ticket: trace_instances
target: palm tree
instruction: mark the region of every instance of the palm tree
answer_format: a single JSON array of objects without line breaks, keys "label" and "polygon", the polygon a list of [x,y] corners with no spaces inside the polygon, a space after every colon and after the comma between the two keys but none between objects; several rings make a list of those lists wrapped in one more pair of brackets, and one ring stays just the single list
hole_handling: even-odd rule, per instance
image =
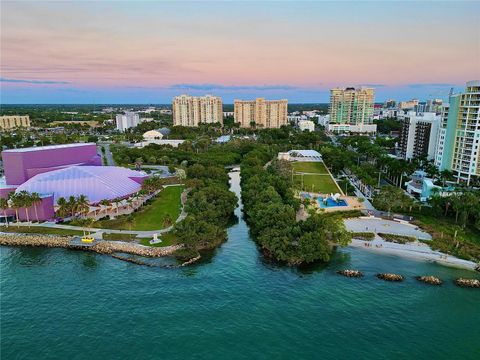
[{"label": "palm tree", "polygon": [[16,217],[16,221],[18,224],[19,220],[19,216],[18,211],[22,206],[22,201],[21,197],[17,194],[13,192],[12,191],[9,195],[9,197],[10,207],[14,209],[15,211]]},{"label": "palm tree", "polygon": [[112,201],[115,203],[116,207],[116,212],[118,216],[119,213],[119,204],[121,201],[121,199],[117,198],[116,198]]},{"label": "palm tree", "polygon": [[39,222],[39,220],[37,206],[38,203],[41,202],[41,198],[39,194],[36,192],[34,192],[30,194],[31,199],[34,206],[35,215],[36,217],[36,221]]},{"label": "palm tree", "polygon": [[79,213],[85,216],[87,214],[88,214],[89,207],[89,203],[87,198],[85,195],[81,195],[77,197],[75,203],[75,207],[76,213]]},{"label": "palm tree", "polygon": [[111,201],[107,199],[103,199],[98,203],[101,205],[106,207],[108,211],[108,209],[109,209],[111,205]]},{"label": "palm tree", "polygon": [[6,214],[8,207],[9,209],[8,200],[7,198],[0,198],[0,208],[3,210],[5,222],[6,226],[8,226],[8,221],[7,212]]},{"label": "palm tree", "polygon": [[75,197],[75,196],[71,195],[73,196],[69,196],[67,203],[67,207],[69,211],[70,215],[70,216],[74,216],[76,212],[76,207],[77,201]]},{"label": "palm tree", "polygon": [[127,208],[132,208],[133,200],[130,196],[127,200],[127,204],[128,204]]},{"label": "palm tree", "polygon": [[461,196],[462,195],[455,194],[450,196],[452,207],[454,209],[455,213],[455,223],[458,223],[458,220],[459,214],[463,207],[463,202]]},{"label": "palm tree", "polygon": [[25,190],[18,192],[18,196],[20,197],[21,205],[25,210],[26,218],[27,222],[30,222],[28,209],[32,206],[33,202],[29,193]]},{"label": "palm tree", "polygon": [[60,197],[57,201],[57,205],[59,206],[58,210],[59,216],[64,217],[67,213],[67,209],[68,205],[67,201],[64,197]]}]

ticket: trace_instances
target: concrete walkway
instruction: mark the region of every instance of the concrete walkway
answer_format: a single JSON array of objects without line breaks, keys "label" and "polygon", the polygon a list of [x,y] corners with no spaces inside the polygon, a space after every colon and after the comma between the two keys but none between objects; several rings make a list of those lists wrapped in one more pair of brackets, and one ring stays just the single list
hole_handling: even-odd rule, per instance
[{"label": "concrete walkway", "polygon": [[376,210],[372,204],[359,189],[356,185],[351,179],[351,178],[342,171],[342,173],[348,180],[350,184],[354,187],[355,191],[355,195],[360,199],[360,198],[364,199],[363,204],[364,205],[366,210],[372,211],[376,211]]}]

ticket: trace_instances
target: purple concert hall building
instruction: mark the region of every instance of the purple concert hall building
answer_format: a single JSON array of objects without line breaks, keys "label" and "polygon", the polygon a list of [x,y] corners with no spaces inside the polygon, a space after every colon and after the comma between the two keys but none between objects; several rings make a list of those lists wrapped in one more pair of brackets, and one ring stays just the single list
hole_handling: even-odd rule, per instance
[{"label": "purple concert hall building", "polygon": [[18,185],[22,184],[37,174],[59,169],[74,165],[87,165],[102,166],[102,161],[101,156],[97,154],[95,143],[82,143],[80,144],[75,144],[57,145],[6,150],[2,152],[2,158],[4,166],[5,177],[7,185]]},{"label": "purple concert hall building", "polygon": [[[0,197],[7,198],[10,193],[24,190],[30,193],[37,192],[41,198],[41,203],[36,204],[36,213],[33,206],[27,209],[19,209],[19,217],[22,221],[27,219],[27,210],[29,219],[36,219],[37,213],[39,220],[48,220],[54,218],[55,214],[54,207],[59,197],[86,195],[92,205],[104,199],[112,200],[118,198],[126,198],[140,190],[143,180],[147,177],[144,173],[124,168],[111,166],[102,166],[102,158],[97,152],[95,143],[80,143],[78,144],[69,144],[6,150],[2,152],[2,156],[5,178],[0,180]],[[10,208],[7,212],[8,216],[15,215],[14,210]]]}]

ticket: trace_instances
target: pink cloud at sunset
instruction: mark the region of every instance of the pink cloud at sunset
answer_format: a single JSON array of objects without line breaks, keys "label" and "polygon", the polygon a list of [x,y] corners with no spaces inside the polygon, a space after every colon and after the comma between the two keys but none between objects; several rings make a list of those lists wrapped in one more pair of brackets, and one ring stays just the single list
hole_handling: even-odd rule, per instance
[{"label": "pink cloud at sunset", "polygon": [[38,102],[50,92],[52,100],[61,92],[63,101],[76,101],[78,94],[105,97],[107,93],[122,97],[135,88],[148,97],[148,91],[155,92],[156,101],[165,101],[181,89],[177,84],[219,84],[210,91],[230,97],[230,91],[275,94],[279,91],[285,96],[292,96],[310,101],[334,85],[379,84],[378,94],[402,94],[402,88],[411,88],[411,84],[424,84],[424,97],[434,90],[429,84],[461,86],[468,80],[480,77],[480,35],[472,25],[480,23],[480,3],[381,3],[373,2],[329,3],[325,2],[291,3],[286,2],[248,3],[215,2],[211,3],[143,2],[40,2],[2,2],[1,68],[2,80],[2,102],[17,101],[19,96]]}]

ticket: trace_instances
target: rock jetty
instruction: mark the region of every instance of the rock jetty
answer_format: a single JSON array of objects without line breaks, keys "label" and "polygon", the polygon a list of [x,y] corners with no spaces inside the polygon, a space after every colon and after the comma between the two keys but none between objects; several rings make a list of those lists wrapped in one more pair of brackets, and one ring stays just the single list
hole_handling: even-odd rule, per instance
[{"label": "rock jetty", "polygon": [[49,247],[53,248],[57,247],[62,248],[68,248],[71,239],[70,237],[50,235],[29,235],[17,234],[11,233],[13,234],[0,234],[0,245],[9,246],[21,246],[44,247]]},{"label": "rock jetty", "polygon": [[476,279],[470,279],[460,278],[455,280],[456,285],[460,286],[461,287],[476,288],[480,288],[480,280]]},{"label": "rock jetty", "polygon": [[390,273],[380,273],[375,276],[378,278],[387,281],[396,282],[400,282],[404,280],[404,278],[402,275]]},{"label": "rock jetty", "polygon": [[0,234],[0,245],[9,246],[25,246],[66,248],[97,252],[97,253],[111,255],[115,253],[124,253],[146,257],[158,257],[170,255],[178,249],[182,247],[182,245],[176,245],[165,247],[151,247],[145,246],[135,243],[131,243],[116,241],[102,241],[90,247],[86,247],[70,245],[71,237],[67,236],[46,235]]},{"label": "rock jetty", "polygon": [[442,280],[434,276],[417,276],[416,279],[427,284],[434,285],[440,285],[443,283]]},{"label": "rock jetty", "polygon": [[116,241],[102,241],[97,244],[91,247],[90,249],[95,252],[103,254],[124,253],[146,257],[158,257],[170,255],[178,249],[182,247],[182,245],[176,245],[165,247],[151,247],[140,245],[136,243],[132,243]]},{"label": "rock jetty", "polygon": [[365,276],[364,275],[363,273],[357,270],[352,270],[347,269],[343,270],[337,271],[337,274],[339,274],[343,276],[349,277],[353,277],[357,278]]}]

